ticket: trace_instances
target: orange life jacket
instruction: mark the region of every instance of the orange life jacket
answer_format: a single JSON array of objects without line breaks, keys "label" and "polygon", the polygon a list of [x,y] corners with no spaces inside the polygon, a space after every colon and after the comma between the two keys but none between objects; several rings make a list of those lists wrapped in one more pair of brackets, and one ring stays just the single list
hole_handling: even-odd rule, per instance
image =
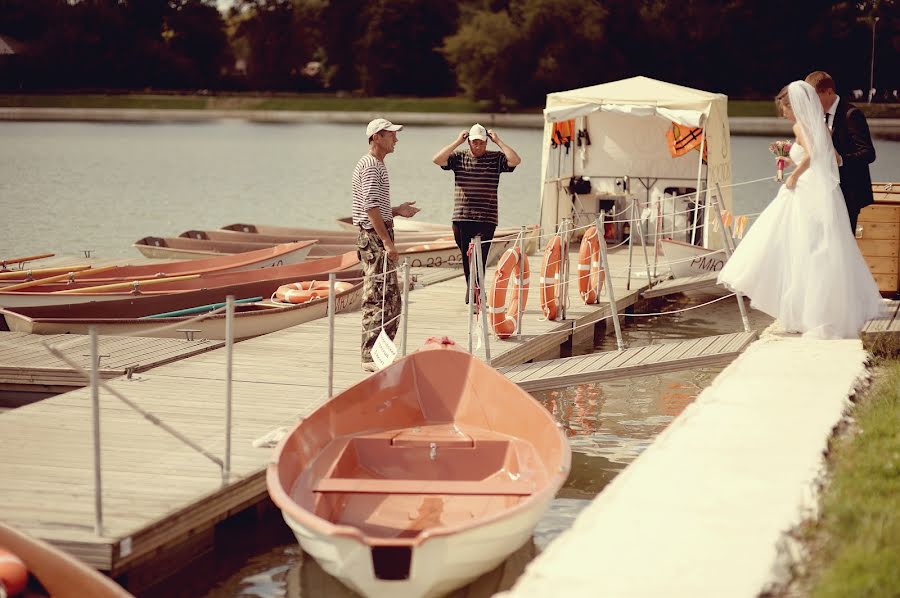
[{"label": "orange life jacket", "polygon": [[[702,128],[694,128],[672,123],[671,128],[667,129],[666,134],[669,150],[672,157],[677,157],[682,156],[693,150],[699,151],[702,144],[703,135]],[[707,146],[704,144],[703,160],[705,161],[707,157]]]},{"label": "orange life jacket", "polygon": [[555,148],[561,145],[564,145],[568,148],[574,138],[575,124],[574,118],[566,121],[554,122],[551,137],[551,145]]}]

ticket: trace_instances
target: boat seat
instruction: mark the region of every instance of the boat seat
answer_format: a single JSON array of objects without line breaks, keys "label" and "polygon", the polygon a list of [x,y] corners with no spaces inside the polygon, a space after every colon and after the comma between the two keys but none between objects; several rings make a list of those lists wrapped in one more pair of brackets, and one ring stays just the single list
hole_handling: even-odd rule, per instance
[{"label": "boat seat", "polygon": [[335,493],[358,494],[364,493],[379,494],[418,494],[463,495],[487,495],[526,496],[534,493],[534,486],[531,482],[523,480],[487,480],[481,481],[461,480],[362,479],[346,478],[323,478],[315,486],[312,491],[320,493]]}]

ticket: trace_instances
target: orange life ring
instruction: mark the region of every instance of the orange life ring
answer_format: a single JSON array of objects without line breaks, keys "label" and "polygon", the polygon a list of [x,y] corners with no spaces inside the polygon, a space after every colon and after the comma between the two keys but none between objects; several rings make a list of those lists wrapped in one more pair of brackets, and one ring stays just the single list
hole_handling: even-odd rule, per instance
[{"label": "orange life ring", "polygon": [[559,236],[554,236],[545,249],[542,268],[542,276],[540,280],[540,304],[545,317],[549,320],[556,320],[558,313],[557,289],[559,284],[561,260],[561,240]]},{"label": "orange life ring", "polygon": [[595,226],[591,226],[586,230],[580,246],[578,269],[578,286],[580,295],[586,304],[596,304],[605,279],[605,270],[600,266],[599,237]]},{"label": "orange life ring", "polygon": [[[522,305],[526,304],[529,285],[529,269],[527,257],[524,260],[518,247],[507,249],[501,258],[492,283],[491,292],[488,298],[488,311],[491,315],[492,325],[498,337],[502,339],[507,338],[518,329],[519,298],[519,286],[518,282],[521,271],[522,283]],[[512,297],[508,306],[506,305],[507,291],[511,285]]]},{"label": "orange life ring", "polygon": [[0,584],[5,590],[7,595],[14,596],[25,590],[28,580],[28,573],[26,565],[20,558],[10,551],[4,548],[0,547]]},{"label": "orange life ring", "polygon": [[[305,303],[317,299],[327,297],[329,293],[329,283],[326,281],[303,281],[279,286],[274,295],[278,301],[287,303],[298,304]],[[351,283],[339,281],[335,282],[335,293],[340,293],[350,289],[353,285]]]}]

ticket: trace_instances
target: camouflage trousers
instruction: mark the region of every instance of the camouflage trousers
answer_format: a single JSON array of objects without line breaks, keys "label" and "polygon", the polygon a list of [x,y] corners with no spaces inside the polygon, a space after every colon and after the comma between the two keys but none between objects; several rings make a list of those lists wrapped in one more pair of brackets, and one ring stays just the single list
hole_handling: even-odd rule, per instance
[{"label": "camouflage trousers", "polygon": [[[382,241],[374,230],[360,229],[357,241],[357,249],[365,277],[363,289],[362,306],[362,334],[361,353],[363,362],[372,362],[371,351],[382,328],[382,320],[384,331],[393,340],[398,329],[401,311],[401,297],[396,270],[396,264],[389,261]],[[386,280],[383,274],[385,260],[388,260]],[[393,230],[389,232],[393,240]]]}]

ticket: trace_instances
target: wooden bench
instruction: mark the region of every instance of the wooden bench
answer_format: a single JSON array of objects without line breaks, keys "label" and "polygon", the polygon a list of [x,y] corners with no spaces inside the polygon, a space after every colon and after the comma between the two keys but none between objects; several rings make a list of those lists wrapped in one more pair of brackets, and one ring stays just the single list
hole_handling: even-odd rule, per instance
[{"label": "wooden bench", "polygon": [[414,480],[380,479],[323,478],[314,486],[313,491],[318,493],[377,494],[422,494],[445,495],[488,495],[525,496],[533,494],[535,489],[531,482],[520,480],[487,480],[483,481],[459,480]]}]

